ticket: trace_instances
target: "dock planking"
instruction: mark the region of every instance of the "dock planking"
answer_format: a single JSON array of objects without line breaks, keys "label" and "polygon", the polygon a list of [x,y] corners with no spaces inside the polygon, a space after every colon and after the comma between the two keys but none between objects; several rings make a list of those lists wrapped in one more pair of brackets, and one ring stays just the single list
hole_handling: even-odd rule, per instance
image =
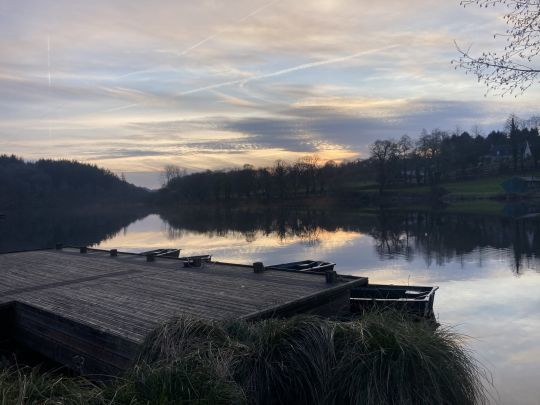
[{"label": "dock planking", "polygon": [[150,331],[160,324],[174,317],[183,315],[212,320],[237,319],[253,320],[275,316],[288,316],[303,312],[326,315],[348,305],[350,288],[367,284],[367,278],[339,276],[335,283],[327,283],[324,275],[270,269],[260,273],[254,272],[252,266],[211,262],[197,268],[185,268],[178,259],[160,258],[148,263],[144,256],[118,253],[114,258],[108,252],[88,249],[87,253],[80,253],[78,249],[32,251],[0,254],[0,306],[9,307],[9,321],[3,321],[17,340],[63,364],[84,374],[116,374],[127,368],[135,358],[138,349]]}]

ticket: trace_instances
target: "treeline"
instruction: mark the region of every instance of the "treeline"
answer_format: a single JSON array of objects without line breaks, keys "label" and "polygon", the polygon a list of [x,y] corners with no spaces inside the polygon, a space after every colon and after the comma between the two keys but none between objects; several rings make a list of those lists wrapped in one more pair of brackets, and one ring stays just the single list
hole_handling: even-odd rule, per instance
[{"label": "treeline", "polygon": [[[333,161],[323,162],[315,156],[308,156],[290,164],[279,159],[272,167],[256,168],[247,164],[241,169],[225,171],[211,171],[189,174],[179,167],[169,166],[165,169],[166,183],[159,193],[161,202],[219,202],[235,200],[280,200],[331,194],[343,198],[356,197],[355,190],[378,189],[381,194],[389,187],[405,187],[415,185],[426,185],[435,186],[444,181],[460,180],[507,173],[516,173],[538,168],[540,160],[540,138],[537,127],[530,128],[524,123],[520,125],[516,117],[510,116],[505,131],[492,131],[486,136],[456,130],[453,134],[437,129],[428,132],[424,130],[416,141],[405,135],[397,140],[389,139],[376,141],[369,147],[370,153],[368,158],[354,161],[337,163]],[[371,194],[364,194],[371,198]]]},{"label": "treeline", "polygon": [[346,182],[350,181],[362,172],[357,169],[358,164],[363,166],[364,162],[350,162],[338,164],[333,161],[322,162],[317,156],[306,156],[292,163],[279,160],[271,167],[256,168],[251,165],[245,165],[240,169],[225,171],[209,171],[187,174],[181,169],[170,166],[165,169],[166,183],[159,193],[159,197],[162,202],[218,202],[234,200],[280,200],[295,198],[308,197],[325,194],[338,189]]},{"label": "treeline", "polygon": [[142,201],[147,196],[147,191],[128,183],[111,172],[92,165],[66,160],[40,160],[36,162],[27,162],[15,156],[0,155],[0,208],[4,209],[33,206],[48,206],[70,204],[114,203]]},{"label": "treeline", "polygon": [[529,128],[525,124],[519,125],[516,117],[511,116],[508,120],[506,131],[493,131],[485,136],[456,131],[452,134],[436,129],[429,133],[424,130],[416,142],[406,135],[397,140],[389,139],[376,141],[370,147],[370,167],[381,192],[389,185],[436,185],[444,181],[478,178],[479,177],[507,173],[518,173],[538,168],[540,159],[540,139],[538,127]]}]

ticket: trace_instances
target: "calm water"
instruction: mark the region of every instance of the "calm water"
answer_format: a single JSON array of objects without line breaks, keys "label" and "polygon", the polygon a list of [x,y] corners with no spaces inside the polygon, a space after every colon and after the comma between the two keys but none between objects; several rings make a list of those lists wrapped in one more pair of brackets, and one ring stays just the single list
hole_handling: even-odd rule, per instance
[{"label": "calm water", "polygon": [[377,212],[369,214],[350,211],[262,210],[252,211],[203,209],[155,214],[128,211],[103,213],[99,211],[11,213],[0,224],[0,252],[53,245],[57,241],[74,244],[85,244],[134,252],[161,247],[181,248],[184,255],[211,253],[216,260],[246,263],[257,261],[273,264],[304,259],[318,259],[336,262],[338,273],[368,276],[371,282],[428,285],[438,285],[435,310],[441,323],[454,325],[457,330],[469,336],[468,343],[477,357],[492,373],[494,383],[502,404],[540,404],[540,259],[540,220],[450,214],[394,213]]}]

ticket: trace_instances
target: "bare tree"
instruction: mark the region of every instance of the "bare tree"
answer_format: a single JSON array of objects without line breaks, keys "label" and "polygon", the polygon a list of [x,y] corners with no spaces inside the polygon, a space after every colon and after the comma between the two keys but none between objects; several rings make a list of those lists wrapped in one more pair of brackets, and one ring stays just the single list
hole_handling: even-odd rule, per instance
[{"label": "bare tree", "polygon": [[370,158],[375,162],[377,169],[377,181],[379,185],[379,194],[382,194],[390,178],[390,166],[397,157],[398,153],[398,146],[396,142],[392,140],[378,140],[369,146],[370,154]]},{"label": "bare tree", "polygon": [[397,142],[397,152],[399,159],[401,163],[401,175],[406,183],[408,183],[409,176],[408,169],[409,169],[407,164],[409,156],[414,146],[411,138],[407,135],[403,135]]},{"label": "bare tree", "polygon": [[335,176],[338,167],[337,163],[333,160],[328,160],[318,171],[319,182],[320,192],[323,193],[328,187]]},{"label": "bare tree", "polygon": [[278,193],[281,199],[285,198],[287,189],[287,181],[286,177],[288,173],[288,166],[286,162],[280,159],[276,160],[271,172],[274,177],[277,184]]},{"label": "bare tree", "polygon": [[457,49],[461,55],[459,59],[451,61],[458,68],[462,68],[468,73],[474,74],[480,82],[484,82],[488,88],[503,95],[517,91],[522,93],[537,81],[540,71],[536,59],[540,52],[540,1],[536,0],[462,0],[461,4],[465,7],[472,5],[486,8],[501,5],[508,10],[504,17],[508,27],[505,33],[495,34],[494,37],[502,37],[506,38],[504,49],[501,53],[490,51],[485,51],[479,56],[472,56],[469,49],[462,49],[456,44]]},{"label": "bare tree", "polygon": [[320,164],[320,158],[316,155],[307,155],[299,158],[296,164],[300,174],[300,176],[303,181],[305,188],[306,195],[316,191],[317,187],[317,182],[316,173],[318,168]]},{"label": "bare tree", "polygon": [[430,184],[435,184],[439,179],[441,175],[441,158],[443,141],[449,136],[444,132],[438,129],[433,129],[429,135],[424,129],[421,135],[417,142],[416,154],[425,161],[424,174],[429,180]]},{"label": "bare tree", "polygon": [[169,164],[164,167],[164,170],[162,174],[162,175],[164,179],[164,185],[168,184],[171,180],[185,176],[187,174],[187,170],[178,166],[170,164]]}]

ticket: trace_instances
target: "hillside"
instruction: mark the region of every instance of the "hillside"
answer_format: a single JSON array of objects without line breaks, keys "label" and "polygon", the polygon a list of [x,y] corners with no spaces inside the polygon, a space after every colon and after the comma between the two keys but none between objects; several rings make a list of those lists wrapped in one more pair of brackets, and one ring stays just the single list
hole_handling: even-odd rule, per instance
[{"label": "hillside", "polygon": [[20,158],[13,156],[0,155],[0,209],[8,209],[21,207],[48,206],[83,204],[137,202],[145,199],[147,191],[124,181],[111,172],[93,165],[85,164],[74,161],[60,160],[40,160],[36,162],[27,162]]}]

